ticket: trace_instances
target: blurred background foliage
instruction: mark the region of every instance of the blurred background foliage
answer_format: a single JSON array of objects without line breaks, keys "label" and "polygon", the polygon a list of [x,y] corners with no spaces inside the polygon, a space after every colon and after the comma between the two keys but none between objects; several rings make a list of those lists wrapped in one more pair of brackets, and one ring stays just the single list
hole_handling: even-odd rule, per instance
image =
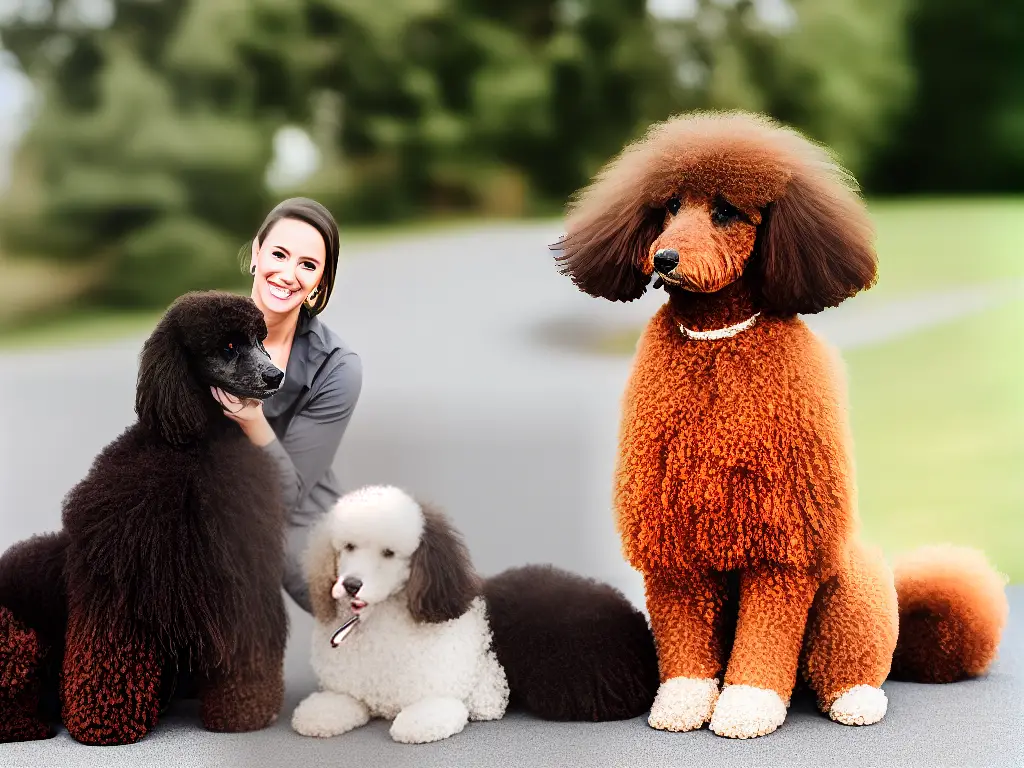
[{"label": "blurred background foliage", "polygon": [[[99,306],[159,307],[191,287],[229,286],[243,277],[234,257],[274,201],[290,194],[310,194],[328,205],[343,224],[386,224],[432,217],[557,215],[568,198],[611,156],[655,121],[689,109],[738,107],[768,112],[832,147],[872,195],[1021,191],[1024,180],[1024,2],[1010,0],[603,0],[8,0],[0,17],[0,43],[34,85],[31,119],[14,153],[0,212],[0,248],[9,256],[56,266],[77,277],[69,295]],[[315,160],[300,174],[280,167],[279,147],[288,140],[307,146]]]}]

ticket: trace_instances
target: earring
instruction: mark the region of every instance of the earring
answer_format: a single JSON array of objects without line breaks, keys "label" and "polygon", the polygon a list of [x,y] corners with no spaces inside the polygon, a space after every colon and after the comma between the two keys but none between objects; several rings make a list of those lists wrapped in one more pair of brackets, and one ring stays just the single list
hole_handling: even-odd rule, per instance
[{"label": "earring", "polygon": [[307,299],[307,303],[309,306],[313,306],[319,293],[319,286],[308,295]]},{"label": "earring", "polygon": [[255,276],[256,271],[256,267],[255,265],[251,265],[250,270],[249,269],[251,276]]}]

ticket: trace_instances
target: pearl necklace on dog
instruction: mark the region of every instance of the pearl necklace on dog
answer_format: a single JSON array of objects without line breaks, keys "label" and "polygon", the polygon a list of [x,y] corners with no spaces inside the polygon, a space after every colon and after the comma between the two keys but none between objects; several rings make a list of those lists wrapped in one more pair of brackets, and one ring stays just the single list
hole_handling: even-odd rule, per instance
[{"label": "pearl necklace on dog", "polygon": [[681,324],[679,326],[680,330],[686,337],[696,340],[718,340],[732,337],[752,327],[756,322],[761,312],[758,312],[746,320],[724,328],[707,331],[699,331],[687,328]]}]

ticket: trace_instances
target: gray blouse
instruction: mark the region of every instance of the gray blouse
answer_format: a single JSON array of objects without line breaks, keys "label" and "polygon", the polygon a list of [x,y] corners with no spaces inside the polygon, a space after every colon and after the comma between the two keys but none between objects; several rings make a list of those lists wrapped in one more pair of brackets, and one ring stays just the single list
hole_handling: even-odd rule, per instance
[{"label": "gray blouse", "polygon": [[332,464],[359,397],[362,383],[361,359],[317,317],[312,316],[302,308],[281,389],[264,403],[264,413],[277,438],[264,448],[279,465],[289,521],[286,536],[286,562],[283,587],[299,606],[311,613],[303,562],[309,530],[342,494]]}]

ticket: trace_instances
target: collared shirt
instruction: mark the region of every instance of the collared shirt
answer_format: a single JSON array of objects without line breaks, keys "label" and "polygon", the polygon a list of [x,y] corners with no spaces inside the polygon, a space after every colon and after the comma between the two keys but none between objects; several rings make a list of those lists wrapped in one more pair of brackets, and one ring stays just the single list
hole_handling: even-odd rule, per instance
[{"label": "collared shirt", "polygon": [[361,392],[362,370],[360,357],[318,318],[310,315],[303,307],[299,318],[281,390],[264,402],[264,413],[277,438],[265,448],[280,467],[283,493],[289,520],[286,542],[286,563],[283,587],[298,605],[311,612],[303,561],[309,530],[342,495],[332,464]]}]

